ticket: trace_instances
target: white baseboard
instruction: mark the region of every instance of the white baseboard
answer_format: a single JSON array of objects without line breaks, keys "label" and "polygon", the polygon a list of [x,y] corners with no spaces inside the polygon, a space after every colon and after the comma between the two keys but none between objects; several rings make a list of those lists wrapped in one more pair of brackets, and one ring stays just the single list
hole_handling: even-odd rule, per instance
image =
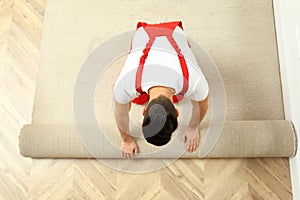
[{"label": "white baseboard", "polygon": [[[297,16],[300,17],[300,12],[295,11],[300,8],[300,0],[290,0],[286,1],[278,0],[273,0],[273,4],[277,39],[279,61],[282,85],[283,98],[284,104],[285,118],[293,122],[297,136],[297,138],[300,138],[300,108],[299,104],[300,100],[300,82],[298,77],[300,77],[300,57],[297,56],[300,55],[299,39],[299,31],[297,31],[298,27],[300,26],[297,21]],[[292,185],[293,195],[293,199],[297,200],[300,199],[300,156],[298,152],[294,158],[290,158],[290,170]],[[299,141],[297,147],[297,152],[299,148]]]}]

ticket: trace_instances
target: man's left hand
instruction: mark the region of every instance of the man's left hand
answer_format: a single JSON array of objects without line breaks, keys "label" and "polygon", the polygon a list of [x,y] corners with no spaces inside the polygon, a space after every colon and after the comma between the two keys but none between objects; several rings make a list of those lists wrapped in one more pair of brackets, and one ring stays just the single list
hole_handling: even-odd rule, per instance
[{"label": "man's left hand", "polygon": [[187,143],[187,151],[191,153],[195,151],[198,148],[200,139],[200,132],[198,127],[196,128],[187,127],[184,132],[182,136],[183,142],[186,143]]}]

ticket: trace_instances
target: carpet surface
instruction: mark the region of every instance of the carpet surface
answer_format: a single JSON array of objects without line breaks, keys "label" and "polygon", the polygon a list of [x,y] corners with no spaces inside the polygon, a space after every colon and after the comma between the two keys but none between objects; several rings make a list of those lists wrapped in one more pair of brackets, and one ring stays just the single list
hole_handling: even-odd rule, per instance
[{"label": "carpet surface", "polygon": [[[145,21],[151,23],[166,21],[181,20],[187,36],[199,44],[207,51],[218,68],[223,79],[226,93],[226,121],[221,135],[214,148],[209,153],[206,157],[251,157],[290,156],[294,155],[296,138],[291,124],[284,120],[280,78],[277,55],[273,16],[269,16],[270,12],[262,12],[268,4],[260,1],[246,2],[229,2],[228,9],[223,9],[223,2],[211,1],[200,5],[196,0],[186,3],[179,1],[175,4],[170,1],[157,1],[151,3],[158,4],[155,13],[146,6],[149,1],[123,1],[119,3],[93,0],[89,1],[47,0],[41,51],[41,62],[38,77],[31,125],[25,125],[20,134],[20,149],[22,155],[32,157],[91,157],[75,129],[73,106],[74,101],[73,96],[77,77],[83,63],[98,45],[114,36],[126,31],[134,30],[137,21]],[[104,136],[86,137],[91,141],[96,141],[90,145],[94,155],[100,158],[117,158],[122,156],[119,150],[120,138],[112,114],[112,88],[127,55],[123,55],[111,62],[99,79],[95,96],[95,114]],[[138,139],[141,153],[140,157],[163,157],[168,158],[180,155],[184,157],[198,157],[199,151],[192,154],[184,153],[184,144],[180,143],[179,137],[185,125],[185,118],[180,118],[180,125],[166,151],[157,151],[157,148],[145,143],[142,138]],[[142,106],[133,106],[131,113],[134,132],[140,137],[140,129]],[[209,112],[201,126],[201,141],[200,146],[204,144],[214,105],[210,103]],[[209,76],[209,70],[200,65],[207,77],[210,88],[214,83],[213,78]],[[172,4],[172,9],[160,8],[159,4]],[[188,101],[177,106],[182,110],[188,108]],[[262,9],[251,10],[249,4],[255,4]],[[88,136],[94,130],[85,124]],[[219,11],[212,15],[208,12],[211,7]],[[124,41],[129,49],[130,41]],[[203,55],[196,55],[197,59]],[[105,138],[108,140],[97,141]],[[129,14],[134,11],[134,15]]]}]

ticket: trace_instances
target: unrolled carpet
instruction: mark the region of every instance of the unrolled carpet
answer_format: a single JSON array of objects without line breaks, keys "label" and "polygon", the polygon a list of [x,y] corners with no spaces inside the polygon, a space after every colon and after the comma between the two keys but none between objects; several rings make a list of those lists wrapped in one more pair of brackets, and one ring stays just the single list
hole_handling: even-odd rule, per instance
[{"label": "unrolled carpet", "polygon": [[[116,128],[112,113],[112,87],[126,57],[115,58],[99,78],[95,93],[94,110],[102,135],[96,130],[95,125],[88,124],[89,116],[81,116],[79,123],[81,130],[79,136],[74,120],[74,90],[81,67],[85,60],[94,50],[100,44],[108,39],[125,31],[133,30],[138,20],[154,23],[164,21],[182,20],[185,31],[190,38],[204,47],[217,65],[225,85],[226,97],[226,120],[220,136],[213,148],[208,150],[205,157],[248,157],[293,156],[296,151],[296,139],[291,123],[284,120],[280,79],[277,55],[273,16],[269,9],[268,4],[263,1],[235,2],[228,2],[224,10],[224,3],[207,1],[200,3],[196,0],[187,2],[157,1],[149,6],[149,1],[103,1],[93,0],[89,1],[53,0],[48,0],[44,20],[44,27],[41,50],[41,62],[36,87],[36,91],[32,116],[32,123],[23,127],[20,134],[20,150],[22,155],[30,157],[63,158],[67,157],[88,158],[92,157],[103,158],[120,158],[121,154],[119,149],[120,143],[120,137]],[[137,134],[140,151],[139,158],[169,158],[180,157],[184,158],[199,157],[199,150],[191,154],[183,151],[185,146],[180,139],[186,120],[182,114],[179,128],[174,135],[170,144],[162,148],[158,148],[148,144],[140,137],[141,106],[133,106],[131,113],[132,121],[132,131]],[[209,113],[201,125],[201,139],[200,148],[207,142],[213,142],[207,133],[210,125],[214,125],[211,119],[215,105],[210,104]],[[209,85],[212,89],[215,83],[210,70],[201,52],[195,52],[200,66],[208,80]],[[182,111],[188,108],[188,103],[184,102],[178,106]],[[247,4],[254,4],[257,9],[253,9]],[[129,49],[130,40],[124,40]],[[98,59],[108,59],[105,55]],[[214,93],[211,98],[217,98]]]}]

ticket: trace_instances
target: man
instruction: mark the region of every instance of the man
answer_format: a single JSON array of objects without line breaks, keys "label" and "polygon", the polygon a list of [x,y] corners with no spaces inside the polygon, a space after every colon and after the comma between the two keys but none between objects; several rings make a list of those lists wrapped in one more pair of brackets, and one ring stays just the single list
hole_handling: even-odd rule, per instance
[{"label": "man", "polygon": [[147,142],[157,146],[161,146],[166,144],[170,141],[172,133],[176,130],[178,123],[177,118],[179,113],[173,104],[179,101],[184,97],[190,99],[193,107],[189,124],[182,135],[183,141],[187,143],[187,152],[193,152],[199,147],[200,133],[198,126],[207,112],[208,106],[208,84],[203,74],[196,61],[182,27],[182,22],[170,22],[158,24],[149,24],[139,22],[135,33],[131,42],[131,50],[127,58],[124,66],[114,86],[115,110],[115,116],[118,128],[122,138],[121,149],[123,157],[130,158],[139,151],[136,143],[129,132],[129,114],[131,103],[143,104],[148,103],[144,108],[143,113],[144,117],[142,127],[143,134]]}]

